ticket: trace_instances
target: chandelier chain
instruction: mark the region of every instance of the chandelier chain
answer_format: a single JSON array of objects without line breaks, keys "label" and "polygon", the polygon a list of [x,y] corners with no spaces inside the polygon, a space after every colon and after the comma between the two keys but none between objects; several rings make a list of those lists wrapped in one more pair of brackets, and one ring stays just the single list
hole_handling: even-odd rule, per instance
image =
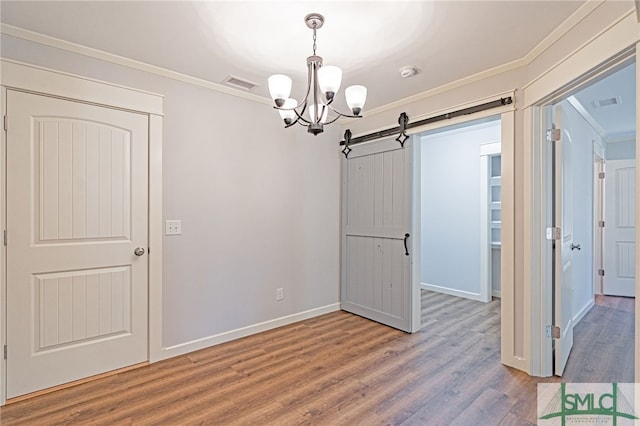
[{"label": "chandelier chain", "polygon": [[316,27],[314,23],[313,32],[313,53],[314,57],[316,54],[316,47],[317,49],[316,41],[317,37],[316,36]]}]

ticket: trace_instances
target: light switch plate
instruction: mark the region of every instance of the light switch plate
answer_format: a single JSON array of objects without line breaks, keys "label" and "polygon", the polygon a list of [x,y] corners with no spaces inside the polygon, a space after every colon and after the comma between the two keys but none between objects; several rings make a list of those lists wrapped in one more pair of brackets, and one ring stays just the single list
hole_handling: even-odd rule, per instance
[{"label": "light switch plate", "polygon": [[166,220],[165,223],[165,235],[180,235],[182,234],[181,229],[181,220]]}]

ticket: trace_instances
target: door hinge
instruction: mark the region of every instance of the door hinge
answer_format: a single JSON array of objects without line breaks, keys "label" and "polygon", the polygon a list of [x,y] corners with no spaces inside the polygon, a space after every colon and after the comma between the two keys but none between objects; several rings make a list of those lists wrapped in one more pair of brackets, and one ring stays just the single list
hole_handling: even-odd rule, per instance
[{"label": "door hinge", "polygon": [[7,232],[6,228],[3,232],[3,243],[6,247],[7,245]]},{"label": "door hinge", "polygon": [[605,226],[605,221],[599,221],[598,224],[599,227],[604,228]]},{"label": "door hinge", "polygon": [[548,129],[546,132],[546,136],[547,142],[552,142],[559,141],[561,138],[561,129]]},{"label": "door hinge", "polygon": [[598,276],[605,276],[605,272],[604,269],[598,269]]},{"label": "door hinge", "polygon": [[549,240],[560,240],[561,238],[561,228],[557,227],[549,227],[551,228],[546,228],[546,239]]},{"label": "door hinge", "polygon": [[3,348],[3,354],[5,361],[7,358],[7,345],[5,344]]},{"label": "door hinge", "polygon": [[547,326],[546,327],[546,337],[549,338],[560,339],[561,334],[560,331],[560,327],[553,325],[549,325]]},{"label": "door hinge", "polygon": [[598,175],[598,176],[600,179],[604,179],[605,177],[605,172],[600,172]]},{"label": "door hinge", "polygon": [[3,127],[6,132],[8,129],[8,118],[6,114],[5,114],[3,118]]}]

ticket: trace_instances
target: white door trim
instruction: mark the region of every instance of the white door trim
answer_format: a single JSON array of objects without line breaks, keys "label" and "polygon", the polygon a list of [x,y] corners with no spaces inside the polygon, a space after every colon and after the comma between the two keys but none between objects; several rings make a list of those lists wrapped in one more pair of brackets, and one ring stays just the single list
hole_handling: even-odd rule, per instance
[{"label": "white door trim", "polygon": [[[107,107],[139,112],[147,114],[149,118],[149,307],[149,361],[153,362],[165,358],[162,345],[162,240],[163,236],[162,217],[162,120],[163,96],[155,94],[43,68],[2,59],[1,64],[2,70],[2,94],[1,108],[3,118],[6,113],[6,88],[10,88],[45,95],[80,101]],[[3,347],[6,343],[6,325],[4,319],[6,308],[6,247],[0,244],[0,342]],[[3,230],[6,225],[5,205],[6,184],[4,166],[6,159],[6,132],[3,132],[2,145],[0,152],[0,222]],[[3,358],[0,363],[0,406],[6,402],[6,362]]]},{"label": "white door trim", "polygon": [[[544,229],[549,223],[549,206],[545,206],[542,198],[544,190],[550,184],[546,180],[548,163],[544,160],[547,154],[544,148],[542,127],[542,107],[565,96],[579,85],[588,83],[635,57],[639,38],[637,16],[631,12],[625,16],[524,88],[524,116],[523,141],[524,157],[523,180],[524,204],[523,208],[524,258],[525,355],[528,359],[526,371],[533,376],[550,376],[552,371],[547,355],[550,351],[551,340],[545,337],[545,325],[550,324],[551,310],[543,300],[550,300],[550,279],[551,269],[549,247],[544,242]],[[636,352],[640,349],[638,345],[640,338],[640,315],[636,315]],[[640,380],[640,357],[635,357],[636,381]],[[640,99],[637,95],[637,112],[636,123],[640,118]],[[636,239],[639,233],[640,214],[636,218]],[[640,85],[640,70],[636,70],[637,92]],[[636,264],[640,264],[640,251],[636,251]],[[636,277],[636,293],[640,287],[640,280]],[[636,297],[636,310],[640,309],[640,300]],[[640,149],[640,141],[637,134],[636,145]],[[636,156],[636,167],[640,162],[640,156]],[[640,200],[636,199],[638,209]]]},{"label": "white door trim", "polygon": [[[513,104],[499,108],[493,109],[413,128],[408,131],[413,137],[427,131],[488,117],[500,115],[501,119],[502,203],[502,216],[501,272],[501,363],[518,369],[525,370],[525,359],[516,350],[516,345],[514,329],[516,300],[515,283],[515,180],[514,170],[515,162],[515,108]],[[420,205],[420,143],[414,143],[412,199],[413,206],[412,213],[412,229],[417,238],[412,238],[413,257],[412,270],[412,287],[415,291],[421,287],[421,266],[420,239],[421,231],[420,220],[421,216]],[[420,311],[419,306],[415,306],[421,299],[414,296],[414,315],[419,315]],[[463,106],[468,107],[486,102],[488,98]],[[515,92],[511,91],[500,95],[515,97]],[[418,317],[413,320],[419,325],[420,318]],[[422,116],[437,115],[434,113]]]}]

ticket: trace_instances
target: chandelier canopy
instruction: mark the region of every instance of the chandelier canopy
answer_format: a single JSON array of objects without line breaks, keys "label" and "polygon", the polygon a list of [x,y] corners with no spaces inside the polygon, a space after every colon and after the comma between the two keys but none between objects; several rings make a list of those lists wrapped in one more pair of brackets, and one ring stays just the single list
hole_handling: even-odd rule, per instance
[{"label": "chandelier canopy", "polygon": [[[308,132],[316,135],[322,132],[325,124],[331,124],[341,117],[361,118],[361,112],[366,100],[367,88],[361,85],[348,86],[345,91],[346,101],[353,114],[342,114],[331,105],[340,87],[342,78],[342,70],[335,66],[323,66],[323,59],[316,54],[316,30],[322,27],[324,23],[324,17],[317,13],[310,13],[305,18],[305,22],[308,27],[313,30],[313,54],[307,58],[308,80],[306,94],[301,102],[289,97],[291,92],[292,80],[287,75],[276,74],[269,77],[268,82],[270,94],[275,103],[274,109],[277,109],[287,128],[297,123],[308,127]],[[329,118],[329,110],[332,110],[331,118]]]}]

